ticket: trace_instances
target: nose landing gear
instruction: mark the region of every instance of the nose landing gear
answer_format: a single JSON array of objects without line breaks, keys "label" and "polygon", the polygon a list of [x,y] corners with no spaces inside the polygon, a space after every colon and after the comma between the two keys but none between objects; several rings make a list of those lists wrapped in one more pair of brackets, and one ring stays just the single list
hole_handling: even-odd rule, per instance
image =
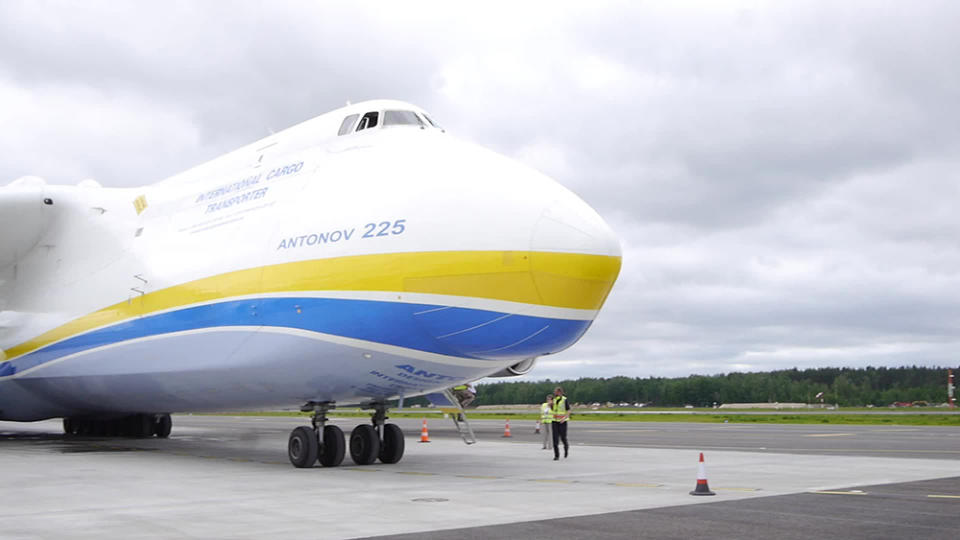
[{"label": "nose landing gear", "polygon": [[[312,427],[300,426],[291,432],[288,443],[288,457],[294,466],[300,468],[308,468],[318,461],[325,467],[333,467],[341,464],[346,450],[344,435],[341,429],[334,425],[326,425],[327,420],[326,412],[336,407],[333,402],[309,402],[301,408],[302,412],[313,410]],[[403,433],[397,425],[385,423],[387,408],[385,402],[372,402],[361,405],[361,409],[373,409],[371,416],[371,423],[358,426],[351,432],[349,446],[351,458],[358,465],[370,465],[379,458],[382,463],[391,464],[399,462],[403,455],[405,446]]]},{"label": "nose landing gear", "polygon": [[334,402],[309,402],[300,409],[305,412],[313,410],[314,414],[311,420],[312,427],[301,426],[296,428],[291,432],[288,442],[288,456],[292,464],[298,468],[304,468],[313,467],[314,463],[318,461],[325,467],[334,467],[340,465],[344,457],[345,451],[345,444],[344,435],[341,429],[334,425],[325,425],[328,420],[326,416],[327,411],[336,407]]},{"label": "nose landing gear", "polygon": [[355,464],[360,465],[368,465],[374,463],[380,452],[380,440],[377,432],[373,426],[364,424],[358,426],[352,430],[350,438],[350,451],[351,457]]},{"label": "nose landing gear", "polygon": [[395,424],[385,424],[383,427],[383,432],[379,456],[382,463],[391,464],[399,462],[403,455],[405,446],[403,433],[399,427]]},{"label": "nose landing gear", "polygon": [[355,428],[351,434],[351,457],[357,465],[372,464],[378,457],[383,464],[391,464],[399,462],[403,455],[405,447],[403,434],[398,425],[385,423],[388,418],[386,415],[387,409],[385,402],[380,401],[361,404],[361,409],[373,409],[371,416],[371,425],[362,425]]}]

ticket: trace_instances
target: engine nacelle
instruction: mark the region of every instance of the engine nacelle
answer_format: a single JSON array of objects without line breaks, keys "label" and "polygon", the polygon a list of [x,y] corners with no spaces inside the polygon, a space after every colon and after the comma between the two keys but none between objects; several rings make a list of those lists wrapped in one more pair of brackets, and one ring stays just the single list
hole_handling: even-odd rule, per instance
[{"label": "engine nacelle", "polygon": [[526,374],[534,367],[537,358],[533,357],[524,360],[488,376],[492,378],[499,378],[521,376]]}]

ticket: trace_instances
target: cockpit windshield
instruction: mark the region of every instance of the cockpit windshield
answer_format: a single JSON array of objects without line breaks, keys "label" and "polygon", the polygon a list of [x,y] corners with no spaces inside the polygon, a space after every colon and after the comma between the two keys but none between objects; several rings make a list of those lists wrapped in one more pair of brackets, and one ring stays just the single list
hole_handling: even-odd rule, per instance
[{"label": "cockpit windshield", "polygon": [[442,129],[432,118],[425,113],[421,113],[422,116],[430,126],[440,129]]},{"label": "cockpit windshield", "polygon": [[362,115],[352,114],[344,118],[338,131],[338,137],[378,127],[397,126],[416,126],[422,129],[431,128],[443,129],[425,114],[407,110],[369,111]]},{"label": "cockpit windshield", "polygon": [[383,126],[402,125],[407,125],[424,126],[423,122],[417,114],[413,111],[385,110],[383,116]]}]

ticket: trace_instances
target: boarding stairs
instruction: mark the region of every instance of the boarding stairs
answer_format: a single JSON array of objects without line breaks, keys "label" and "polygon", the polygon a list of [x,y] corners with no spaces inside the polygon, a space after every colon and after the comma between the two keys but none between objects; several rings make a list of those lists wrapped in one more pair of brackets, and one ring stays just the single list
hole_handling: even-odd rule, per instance
[{"label": "boarding stairs", "polygon": [[442,412],[448,415],[452,418],[458,432],[464,442],[469,445],[474,444],[477,442],[464,410],[461,406],[459,401],[451,389],[445,389],[441,392],[430,394],[426,396],[429,402]]}]

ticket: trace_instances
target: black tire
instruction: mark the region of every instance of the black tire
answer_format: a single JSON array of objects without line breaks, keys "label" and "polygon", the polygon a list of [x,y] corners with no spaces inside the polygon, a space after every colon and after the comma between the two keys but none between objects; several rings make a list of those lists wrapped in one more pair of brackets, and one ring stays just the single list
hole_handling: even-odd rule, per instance
[{"label": "black tire", "polygon": [[172,420],[170,414],[161,414],[156,417],[156,420],[153,426],[154,430],[154,435],[158,438],[168,438],[172,430]]},{"label": "black tire", "polygon": [[379,437],[375,429],[370,425],[364,424],[356,427],[352,432],[350,439],[350,451],[351,457],[355,464],[360,465],[368,465],[372,463],[377,459],[380,449],[380,442]]},{"label": "black tire", "polygon": [[383,431],[383,438],[380,449],[379,458],[382,463],[389,464],[393,464],[399,462],[403,455],[405,447],[404,436],[401,429],[396,424],[385,424]]},{"label": "black tire", "polygon": [[108,419],[102,420],[104,427],[104,435],[108,437],[114,437],[123,435],[122,430],[122,419]]},{"label": "black tire", "polygon": [[66,435],[74,435],[76,432],[75,423],[73,419],[69,417],[63,417],[63,430]]},{"label": "black tire", "polygon": [[323,438],[323,444],[319,454],[319,461],[322,466],[327,467],[335,467],[340,465],[344,459],[346,447],[345,437],[343,432],[338,426],[332,425],[328,425],[324,427]]},{"label": "black tire", "polygon": [[148,438],[153,436],[154,432],[154,419],[153,415],[143,414],[137,414],[135,417],[135,428],[134,437],[139,438]]},{"label": "black tire", "polygon": [[139,432],[139,419],[138,415],[132,415],[123,419],[122,424],[122,435],[129,438],[137,437]]},{"label": "black tire", "polygon": [[296,428],[291,432],[288,443],[288,456],[292,464],[298,468],[306,468],[313,467],[317,460],[318,450],[318,443],[317,438],[312,428],[301,426]]}]

